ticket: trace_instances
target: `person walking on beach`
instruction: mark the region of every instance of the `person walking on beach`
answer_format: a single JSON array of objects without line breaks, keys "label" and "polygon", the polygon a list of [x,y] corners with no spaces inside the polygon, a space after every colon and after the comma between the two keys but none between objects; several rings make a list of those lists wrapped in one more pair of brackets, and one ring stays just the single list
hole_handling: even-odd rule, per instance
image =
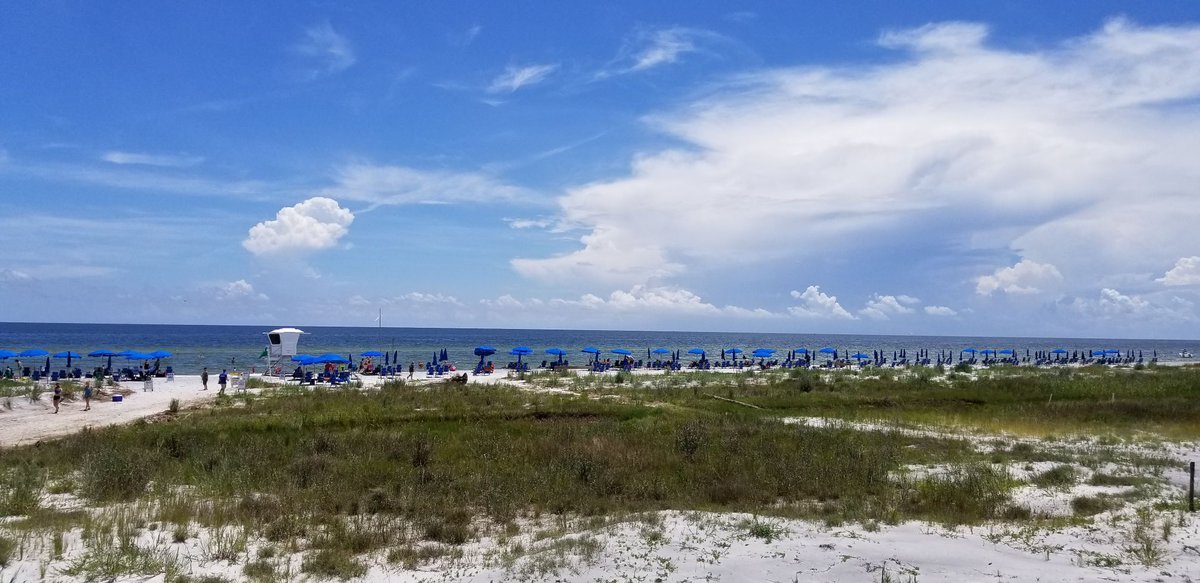
[{"label": "person walking on beach", "polygon": [[200,378],[203,386],[202,390],[208,390],[207,384],[209,376],[206,366],[202,371]]},{"label": "person walking on beach", "polygon": [[408,368],[408,379],[412,379],[414,374],[415,368],[415,363],[410,361],[410,364]]},{"label": "person walking on beach", "polygon": [[218,394],[224,395],[225,391],[228,380],[227,370],[223,369],[218,378],[218,382],[220,389]]},{"label": "person walking on beach", "polygon": [[60,404],[63,397],[62,391],[61,387],[59,383],[55,383],[53,391],[53,400],[54,412],[55,414],[59,413]]},{"label": "person walking on beach", "polygon": [[92,397],[93,391],[90,381],[87,381],[83,386],[83,395],[85,406],[84,411],[89,411],[91,407],[90,406],[90,402]]}]

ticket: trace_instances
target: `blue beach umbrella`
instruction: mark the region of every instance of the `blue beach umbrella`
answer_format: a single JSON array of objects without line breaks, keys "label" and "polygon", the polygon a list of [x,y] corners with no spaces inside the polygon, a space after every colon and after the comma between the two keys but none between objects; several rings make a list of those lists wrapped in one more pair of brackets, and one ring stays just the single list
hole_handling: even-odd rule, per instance
[{"label": "blue beach umbrella", "polygon": [[1004,349],[999,351],[999,354],[1007,354],[1011,355],[1014,354],[1014,350],[1010,349]]},{"label": "blue beach umbrella", "polygon": [[626,356],[631,356],[632,352],[626,349],[621,348],[611,349],[612,353],[621,355]]},{"label": "blue beach umbrella", "polygon": [[21,358],[27,358],[45,356],[49,355],[48,351],[40,349],[29,349],[21,352],[16,355],[16,357]]},{"label": "blue beach umbrella", "polygon": [[863,353],[859,352],[854,354],[850,356],[850,358],[859,359],[859,360],[866,359],[870,358],[871,357]]},{"label": "blue beach umbrella", "polygon": [[327,363],[334,364],[350,364],[350,360],[338,354],[330,353],[326,353],[316,357],[313,361],[315,363],[319,363],[323,364]]},{"label": "blue beach umbrella", "polygon": [[292,361],[302,363],[307,360],[307,361],[311,361],[317,357],[306,354],[298,354],[291,358]]},{"label": "blue beach umbrella", "polygon": [[359,355],[365,357],[369,357],[376,358],[384,356],[384,353],[379,351],[373,350],[364,352]]},{"label": "blue beach umbrella", "polygon": [[8,350],[0,350],[0,360],[18,356],[16,352]]},{"label": "blue beach umbrella", "polygon": [[760,348],[756,349],[752,352],[752,356],[756,358],[769,358],[773,356],[776,350],[772,349]]},{"label": "blue beach umbrella", "polygon": [[168,358],[174,355],[173,353],[163,350],[156,350],[147,354],[152,357],[157,359],[162,358]]},{"label": "blue beach umbrella", "polygon": [[513,348],[509,353],[518,357],[517,363],[520,364],[523,356],[530,355],[534,352],[531,348],[524,346],[520,346]]},{"label": "blue beach umbrella", "polygon": [[560,348],[549,348],[545,350],[546,355],[547,354],[553,355],[558,357],[557,362],[561,364],[563,362],[563,358],[567,353],[566,351]]},{"label": "blue beach umbrella", "polygon": [[702,358],[707,354],[703,349],[697,348],[692,348],[687,351],[689,354],[698,355]]},{"label": "blue beach umbrella", "polygon": [[111,369],[112,363],[112,357],[116,355],[117,353],[113,351],[105,349],[101,349],[92,352],[87,355],[90,357],[107,357],[107,369]]},{"label": "blue beach umbrella", "polygon": [[56,358],[67,358],[66,366],[70,369],[73,358],[80,358],[82,355],[69,351],[62,351],[64,352],[59,352],[52,355]]},{"label": "blue beach umbrella", "polygon": [[594,347],[585,347],[580,351],[584,353],[588,353],[593,355],[593,360],[597,362],[599,361],[599,355],[601,352],[598,348]]},{"label": "blue beach umbrella", "polygon": [[477,346],[473,351],[473,354],[480,357],[479,366],[480,368],[484,365],[486,357],[496,353],[496,349],[489,345]]},{"label": "blue beach umbrella", "polygon": [[652,351],[655,354],[670,354],[673,352],[669,350],[664,348],[657,348]]},{"label": "blue beach umbrella", "polygon": [[1052,354],[1066,354],[1070,352],[1066,350],[1061,348],[1056,348],[1051,351]]},{"label": "blue beach umbrella", "polygon": [[818,350],[819,353],[828,354],[835,354],[837,353],[836,349],[835,349],[831,347],[824,347]]}]

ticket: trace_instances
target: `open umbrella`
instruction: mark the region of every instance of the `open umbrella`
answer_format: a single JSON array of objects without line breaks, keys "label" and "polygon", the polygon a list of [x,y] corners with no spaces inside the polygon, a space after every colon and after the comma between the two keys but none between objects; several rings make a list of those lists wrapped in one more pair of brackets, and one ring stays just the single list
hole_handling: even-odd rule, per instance
[{"label": "open umbrella", "polygon": [[632,352],[626,349],[621,348],[611,349],[612,353],[621,355],[626,356],[631,356]]},{"label": "open umbrella", "polygon": [[519,346],[514,348],[509,353],[518,357],[517,364],[520,365],[522,361],[522,357],[533,353],[533,350],[531,348],[523,346]]},{"label": "open umbrella", "polygon": [[769,358],[773,356],[776,350],[772,349],[760,348],[756,349],[752,352],[752,356],[756,358]]},{"label": "open umbrella", "polygon": [[558,357],[557,361],[560,365],[563,361],[563,357],[568,353],[566,351],[560,348],[549,348],[545,350],[546,354],[554,355]]},{"label": "open umbrella", "polygon": [[854,354],[849,357],[852,358],[857,359],[859,360],[868,359],[871,357],[863,353],[859,352]]},{"label": "open umbrella", "polygon": [[706,353],[703,349],[697,348],[693,348],[689,350],[688,351],[689,354],[699,355],[703,358],[704,357]]},{"label": "open umbrella", "polygon": [[592,354],[594,356],[593,360],[599,362],[599,354],[602,352],[598,348],[594,347],[586,347],[581,350],[581,352],[586,353]]},{"label": "open umbrella", "polygon": [[16,357],[21,358],[27,358],[45,356],[49,354],[46,350],[38,349],[29,349],[21,352],[16,355]]},{"label": "open umbrella", "polygon": [[836,354],[837,350],[831,347],[824,347],[818,350],[819,353],[828,354]]},{"label": "open umbrella", "polygon": [[655,354],[670,354],[673,352],[669,350],[664,348],[657,348],[651,351]]},{"label": "open umbrella", "polygon": [[359,355],[365,357],[369,357],[376,358],[384,356],[384,353],[379,351],[373,350],[364,352]]},{"label": "open umbrella", "polygon": [[999,351],[999,354],[1005,354],[1012,355],[1015,353],[1014,350],[1010,349],[1003,349]]},{"label": "open umbrella", "polygon": [[0,360],[18,356],[17,353],[9,350],[0,350]]},{"label": "open umbrella", "polygon": [[59,352],[52,355],[56,358],[66,358],[67,360],[66,366],[70,368],[72,363],[72,359],[81,357],[81,355],[70,351],[62,351],[64,352]]},{"label": "open umbrella", "polygon": [[330,353],[326,353],[316,357],[313,361],[313,363],[318,363],[325,364],[323,363],[340,364],[351,364],[351,360],[338,354]]},{"label": "open umbrella", "polygon": [[1070,352],[1066,350],[1061,348],[1056,348],[1051,351],[1051,353],[1056,354],[1067,354]]},{"label": "open umbrella", "polygon": [[299,354],[292,357],[291,360],[295,362],[302,363],[306,361],[310,361],[310,362],[316,358],[315,356],[304,354]]}]

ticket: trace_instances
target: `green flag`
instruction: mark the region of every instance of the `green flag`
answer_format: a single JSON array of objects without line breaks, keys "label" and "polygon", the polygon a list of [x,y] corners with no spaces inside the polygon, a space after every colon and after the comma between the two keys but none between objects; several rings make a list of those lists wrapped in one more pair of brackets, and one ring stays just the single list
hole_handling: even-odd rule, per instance
[{"label": "green flag", "polygon": [[266,348],[264,348],[259,358],[266,358],[268,355],[268,349]]}]

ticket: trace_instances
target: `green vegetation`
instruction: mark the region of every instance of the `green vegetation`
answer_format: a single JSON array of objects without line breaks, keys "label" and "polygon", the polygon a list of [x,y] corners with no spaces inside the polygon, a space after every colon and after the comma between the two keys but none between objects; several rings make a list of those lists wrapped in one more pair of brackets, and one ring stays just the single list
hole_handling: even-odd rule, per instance
[{"label": "green vegetation", "polygon": [[[0,458],[0,516],[21,516],[4,524],[6,532],[36,532],[51,538],[48,553],[68,555],[63,573],[97,581],[127,574],[171,573],[167,580],[182,580],[171,547],[201,537],[209,560],[243,562],[243,577],[264,582],[299,576],[284,556],[301,552],[300,572],[345,580],[367,572],[367,554],[410,568],[462,554],[458,546],[483,536],[513,537],[524,519],[600,520],[663,510],[749,511],[757,518],[740,525],[746,536],[771,541],[786,534],[775,517],[809,517],[833,526],[855,521],[872,527],[916,518],[950,525],[1039,520],[1028,507],[1012,505],[1011,490],[1021,484],[1005,468],[1047,462],[1056,464],[1029,479],[1040,488],[1071,488],[1084,477],[1080,466],[1098,470],[1116,461],[1097,447],[1077,455],[1025,439],[994,439],[984,452],[967,440],[909,428],[918,423],[1048,434],[1103,428],[1103,435],[1149,430],[1168,435],[1200,436],[1200,374],[1194,369],[1038,371],[999,369],[939,376],[933,368],[907,374],[894,371],[778,371],[761,374],[590,375],[530,373],[525,382],[561,389],[552,393],[473,385],[408,386],[398,381],[373,391],[273,386],[262,393],[223,397],[211,409],[172,409],[171,421],[94,429],[37,445],[6,450]],[[513,545],[504,560],[534,573],[550,572],[566,557],[591,557],[602,549],[595,539],[581,538],[546,549]],[[1072,499],[1074,515],[1084,517],[1115,509],[1152,490],[1154,477],[1121,475],[1092,471],[1093,485],[1135,487],[1134,493]],[[108,510],[58,512],[38,505],[48,491],[73,494]],[[882,422],[877,431],[783,423],[787,417],[825,417]],[[1145,565],[1159,560],[1148,521],[1127,551]],[[1122,465],[1158,471],[1175,461],[1142,453],[1123,453]],[[81,528],[83,551],[70,553],[62,533]],[[134,542],[151,531],[161,545],[152,551]],[[14,554],[13,539],[0,537],[0,560]]]}]

